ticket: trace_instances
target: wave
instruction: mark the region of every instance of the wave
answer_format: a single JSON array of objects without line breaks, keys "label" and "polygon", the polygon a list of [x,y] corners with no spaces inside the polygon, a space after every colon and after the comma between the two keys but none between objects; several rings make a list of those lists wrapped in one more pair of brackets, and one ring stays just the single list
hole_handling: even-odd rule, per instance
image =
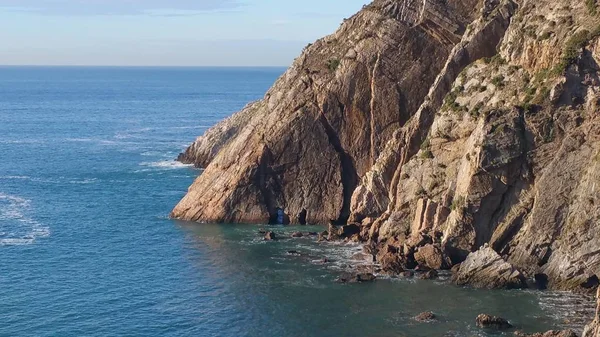
[{"label": "wave", "polygon": [[140,163],[140,166],[144,166],[153,168],[166,170],[175,169],[190,168],[194,166],[189,164],[184,164],[180,162],[172,160],[161,160],[163,161],[150,162],[146,162]]},{"label": "wave", "polygon": [[28,245],[33,243],[38,239],[50,236],[50,228],[35,220],[27,214],[31,209],[31,200],[25,199],[17,196],[6,194],[0,192],[0,246]]},{"label": "wave", "polygon": [[4,139],[6,140],[0,140],[0,144],[40,144],[44,142],[40,140],[8,140]]}]

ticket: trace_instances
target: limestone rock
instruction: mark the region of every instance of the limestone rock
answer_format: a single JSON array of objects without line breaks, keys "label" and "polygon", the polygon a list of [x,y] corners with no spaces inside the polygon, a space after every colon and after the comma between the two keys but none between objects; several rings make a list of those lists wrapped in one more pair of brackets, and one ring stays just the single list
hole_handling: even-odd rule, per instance
[{"label": "limestone rock", "polygon": [[429,244],[420,248],[414,253],[414,257],[416,261],[419,265],[423,265],[435,270],[445,269],[449,269],[451,262],[447,258],[442,250],[438,245]]},{"label": "limestone rock", "polygon": [[470,285],[479,288],[493,289],[498,288],[512,289],[517,288],[526,288],[526,280],[520,272],[502,258],[490,246],[485,246],[476,252],[470,254],[464,262],[460,266],[457,271],[453,276],[453,281],[459,285]]},{"label": "limestone rock", "polygon": [[467,25],[479,14],[476,10],[478,0],[465,0],[445,2],[419,0],[408,2],[393,0],[376,0],[343,23],[337,32],[308,46],[285,74],[280,77],[263,99],[248,106],[238,114],[212,128],[183,154],[180,159],[206,168],[172,212],[172,217],[190,221],[225,223],[266,223],[272,218],[278,208],[282,208],[292,223],[298,221],[296,216],[306,210],[306,223],[325,224],[331,219],[342,225],[349,218],[352,195],[360,180],[372,166],[396,129],[404,125],[416,112],[453,47],[458,42]]}]

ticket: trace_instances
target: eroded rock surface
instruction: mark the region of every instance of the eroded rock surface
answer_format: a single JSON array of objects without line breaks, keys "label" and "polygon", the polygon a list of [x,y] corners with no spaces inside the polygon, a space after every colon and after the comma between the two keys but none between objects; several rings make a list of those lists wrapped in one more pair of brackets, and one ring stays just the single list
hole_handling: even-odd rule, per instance
[{"label": "eroded rock surface", "polygon": [[[600,109],[600,21],[589,9],[592,2],[560,0],[377,0],[343,23],[338,32],[310,45],[262,99],[205,133],[179,159],[206,168],[171,214],[176,218],[204,222],[270,223],[280,207],[291,223],[329,224],[337,228],[321,234],[320,239],[340,239],[340,226],[351,224],[352,239],[366,241],[384,273],[401,274],[420,265],[434,269],[455,267],[461,282],[487,288],[521,286],[524,278],[541,281],[550,289],[593,292],[600,283]],[[597,323],[588,330],[588,336],[598,336]]]},{"label": "eroded rock surface", "polygon": [[475,252],[470,254],[464,262],[454,271],[453,280],[457,285],[470,285],[479,288],[486,288],[493,289],[497,288],[512,289],[524,288],[527,287],[526,280],[523,274],[506,261],[491,248],[488,245]]}]

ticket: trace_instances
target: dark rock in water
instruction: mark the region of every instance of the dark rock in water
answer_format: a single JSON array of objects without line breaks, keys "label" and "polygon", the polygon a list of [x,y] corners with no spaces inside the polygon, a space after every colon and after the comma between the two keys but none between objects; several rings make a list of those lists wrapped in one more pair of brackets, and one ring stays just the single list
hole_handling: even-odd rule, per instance
[{"label": "dark rock in water", "polygon": [[525,277],[519,271],[506,261],[488,245],[484,245],[481,249],[476,252],[469,254],[466,260],[462,263],[458,269],[454,269],[453,280],[457,285],[470,285],[477,288],[495,289],[498,288],[511,289],[526,288],[527,286]]},{"label": "dark rock in water", "polygon": [[337,282],[346,283],[358,283],[371,282],[375,280],[376,280],[376,276],[370,273],[363,273],[359,274],[353,274],[355,275],[348,274],[344,275],[337,279]]},{"label": "dark rock in water", "polygon": [[408,278],[410,278],[414,277],[415,273],[413,271],[407,270],[402,273],[403,277]]},{"label": "dark rock in water", "polygon": [[431,271],[427,271],[427,272],[420,275],[419,278],[425,280],[432,280],[438,278],[439,275],[437,271],[435,270],[429,270]]},{"label": "dark rock in water", "polygon": [[309,232],[308,231],[307,236],[317,236],[320,234],[316,232]]},{"label": "dark rock in water", "polygon": [[294,238],[299,238],[304,236],[303,233],[299,232],[296,232],[292,233],[291,237]]},{"label": "dark rock in water", "polygon": [[275,233],[271,231],[267,231],[264,237],[265,242],[266,241],[272,241],[277,240]]},{"label": "dark rock in water", "polygon": [[302,253],[299,252],[295,250],[289,250],[291,251],[287,251],[287,255],[298,256],[302,256]]},{"label": "dark rock in water", "polygon": [[563,331],[549,331],[545,333],[527,334],[521,332],[517,332],[516,331],[515,336],[522,337],[579,337],[576,333],[571,330],[565,330]]},{"label": "dark rock in water", "polygon": [[328,232],[326,231],[324,231],[318,234],[318,242],[327,241],[328,241]]},{"label": "dark rock in water", "polygon": [[484,328],[491,328],[500,330],[504,330],[509,329],[513,327],[507,320],[502,318],[485,314],[480,314],[476,319],[477,326]]},{"label": "dark rock in water", "polygon": [[419,322],[431,322],[436,320],[437,319],[436,315],[432,312],[424,312],[414,317],[414,321],[415,320]]},{"label": "dark rock in water", "polygon": [[267,233],[268,232],[264,229],[262,228],[260,229],[259,229],[258,233],[263,235]]},{"label": "dark rock in water", "polygon": [[356,235],[360,234],[361,229],[358,225],[354,224],[350,224],[342,227],[340,235],[341,236],[345,238],[350,238]]}]

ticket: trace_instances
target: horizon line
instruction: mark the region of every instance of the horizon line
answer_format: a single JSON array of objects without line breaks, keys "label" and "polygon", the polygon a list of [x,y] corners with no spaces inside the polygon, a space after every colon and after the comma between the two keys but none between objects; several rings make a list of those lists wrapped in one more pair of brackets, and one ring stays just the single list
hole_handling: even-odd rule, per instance
[{"label": "horizon line", "polygon": [[19,67],[43,67],[47,68],[52,67],[62,67],[66,68],[68,67],[72,68],[79,67],[102,68],[288,68],[292,65],[54,65],[32,64],[12,65],[14,64],[0,64],[0,68]]}]

